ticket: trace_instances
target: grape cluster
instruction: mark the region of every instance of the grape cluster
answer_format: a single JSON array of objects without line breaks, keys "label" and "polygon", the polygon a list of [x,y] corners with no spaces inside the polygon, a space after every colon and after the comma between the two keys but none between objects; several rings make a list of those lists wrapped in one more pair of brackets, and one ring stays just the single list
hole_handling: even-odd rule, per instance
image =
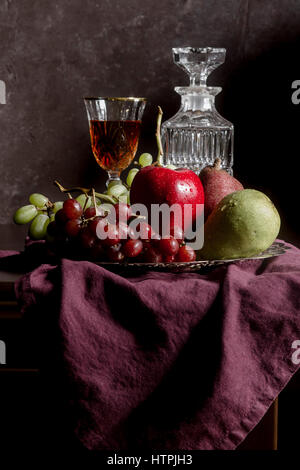
[{"label": "grape cluster", "polygon": [[[132,228],[131,221],[139,218],[132,214],[131,208],[127,203],[119,202],[113,206],[115,213],[115,223],[110,223],[106,211],[102,212],[94,207],[90,207],[84,210],[76,199],[68,199],[64,203],[62,208],[56,213],[54,221],[50,222],[47,229],[49,242],[58,245],[62,246],[68,243],[68,247],[72,249],[74,254],[101,261],[119,262],[126,261],[144,262],[151,263],[179,261],[194,261],[196,257],[194,250],[184,244],[182,231],[178,228],[172,232],[175,234],[167,238],[162,238],[154,232],[151,226],[142,219]],[[99,237],[99,228],[106,237]]]},{"label": "grape cluster", "polygon": [[[154,231],[152,227],[145,222],[143,218],[133,214],[130,205],[130,186],[139,169],[134,168],[129,171],[125,185],[118,181],[110,183],[103,198],[115,204],[102,203],[95,195],[91,197],[86,190],[75,198],[71,198],[69,193],[69,199],[52,203],[46,196],[36,193],[30,195],[29,204],[18,209],[14,216],[15,223],[20,224],[30,223],[29,232],[30,237],[35,240],[45,239],[48,244],[50,251],[60,255],[102,261],[119,262],[128,261],[153,263],[178,261],[183,262],[194,261],[196,257],[195,251],[189,246],[184,243],[184,235],[181,227],[172,227],[169,237],[162,237]],[[150,153],[145,153],[140,156],[138,164],[141,168],[152,164],[152,157]],[[112,223],[107,216],[113,208],[116,219]],[[136,223],[133,229],[131,223],[134,219]],[[99,236],[99,231],[106,236]]]},{"label": "grape cluster", "polygon": [[29,200],[30,204],[23,206],[16,211],[14,215],[14,223],[21,225],[31,222],[29,229],[29,234],[32,239],[37,240],[44,239],[47,234],[47,228],[51,220],[54,220],[55,214],[63,207],[63,201],[58,201],[53,204],[46,196],[38,193],[34,193],[30,195]]}]

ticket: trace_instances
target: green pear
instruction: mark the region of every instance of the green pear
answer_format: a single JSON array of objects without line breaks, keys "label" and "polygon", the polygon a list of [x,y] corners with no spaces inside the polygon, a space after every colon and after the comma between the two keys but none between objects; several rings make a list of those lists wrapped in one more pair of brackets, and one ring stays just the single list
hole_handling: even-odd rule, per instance
[{"label": "green pear", "polygon": [[210,215],[207,220],[204,227],[204,246],[198,253],[198,259],[231,259],[249,257],[256,255],[267,249],[271,245],[278,235],[280,227],[280,217],[275,207],[269,198],[263,193],[259,191],[251,189],[242,190],[234,192],[224,197]]}]

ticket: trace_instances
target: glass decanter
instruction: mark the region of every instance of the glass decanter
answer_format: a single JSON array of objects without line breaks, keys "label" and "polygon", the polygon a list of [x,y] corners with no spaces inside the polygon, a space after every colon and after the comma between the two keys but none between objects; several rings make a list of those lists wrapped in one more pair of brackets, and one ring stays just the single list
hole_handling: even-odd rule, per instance
[{"label": "glass decanter", "polygon": [[164,153],[164,165],[172,164],[178,167],[186,167],[198,173],[207,165],[212,165],[218,156],[221,160],[221,167],[232,174],[233,156],[233,124],[222,117],[215,108],[215,97],[222,89],[218,87],[207,86],[206,82],[209,74],[225,61],[226,50],[222,48],[198,48],[186,47],[182,48],[172,48],[174,63],[187,72],[190,79],[190,86],[176,87],[175,91],[181,95],[181,106],[178,112],[171,118],[162,124],[162,141]]}]

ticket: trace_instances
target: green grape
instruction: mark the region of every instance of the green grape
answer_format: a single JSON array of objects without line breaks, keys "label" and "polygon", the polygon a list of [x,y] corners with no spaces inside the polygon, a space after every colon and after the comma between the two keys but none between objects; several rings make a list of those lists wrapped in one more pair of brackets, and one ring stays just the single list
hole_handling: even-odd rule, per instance
[{"label": "green grape", "polygon": [[109,213],[111,210],[113,206],[113,205],[108,203],[104,203],[97,206],[97,207],[102,210],[102,211],[107,212]]},{"label": "green grape", "polygon": [[90,207],[92,203],[92,200],[90,196],[86,197],[87,196],[83,193],[76,198],[76,200],[80,203],[81,207],[86,209]]},{"label": "green grape", "polygon": [[[96,196],[95,200],[96,198],[96,205],[98,206],[102,204],[102,201],[98,198]],[[91,197],[91,206],[89,207],[94,207],[93,197],[92,199]]]},{"label": "green grape", "polygon": [[127,192],[123,194],[122,194],[118,197],[118,201],[123,203],[127,204],[127,202],[128,192]]},{"label": "green grape", "polygon": [[136,175],[139,171],[139,169],[138,168],[135,168],[131,169],[128,173],[127,177],[126,182],[129,187],[131,187],[133,180]]},{"label": "green grape", "polygon": [[140,155],[139,160],[139,164],[141,167],[145,167],[151,165],[153,161],[152,155],[149,153],[144,153]]},{"label": "green grape", "polygon": [[127,198],[127,204],[130,205],[130,191],[128,191]]},{"label": "green grape", "polygon": [[126,194],[127,194],[127,188],[121,184],[120,184],[112,186],[108,189],[107,194],[110,196],[116,197],[118,199],[121,195]]},{"label": "green grape", "polygon": [[112,186],[116,186],[122,184],[120,181],[121,180],[114,180],[116,181],[111,181],[108,186],[107,189],[108,191],[108,189],[114,187]]},{"label": "green grape", "polygon": [[35,239],[36,240],[44,239],[47,233],[47,227],[50,221],[48,215],[44,214],[40,214],[35,217],[30,226],[29,233],[31,238]]},{"label": "green grape", "polygon": [[58,210],[62,209],[63,205],[63,201],[59,201],[55,202],[52,208],[53,209],[51,209],[54,214],[57,212],[58,212]]},{"label": "green grape", "polygon": [[49,219],[49,223],[53,221],[55,221],[55,214],[54,213],[50,215]]},{"label": "green grape", "polygon": [[38,208],[43,208],[49,201],[49,199],[45,196],[41,194],[37,193],[32,193],[29,198],[29,202],[34,205]]},{"label": "green grape", "polygon": [[178,168],[176,166],[172,164],[169,164],[164,167],[166,168],[174,170]]},{"label": "green grape", "polygon": [[33,205],[27,205],[20,208],[15,212],[14,217],[14,222],[17,224],[25,224],[31,221],[38,213],[38,212],[37,208]]}]

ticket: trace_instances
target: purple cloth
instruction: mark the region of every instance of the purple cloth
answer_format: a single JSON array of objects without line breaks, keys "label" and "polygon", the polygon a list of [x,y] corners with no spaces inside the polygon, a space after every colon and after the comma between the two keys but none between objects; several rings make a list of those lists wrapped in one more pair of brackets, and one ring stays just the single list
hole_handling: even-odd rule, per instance
[{"label": "purple cloth", "polygon": [[206,274],[177,274],[149,272],[135,277],[121,277],[91,263],[63,259],[57,267],[45,264],[24,276],[16,286],[17,295],[24,312],[28,314],[35,308],[40,309],[40,318],[59,327],[60,351],[56,360],[63,364],[67,384],[64,389],[68,399],[76,436],[86,448],[95,450],[114,449],[170,450],[215,449],[235,449],[259,421],[298,368],[292,361],[292,342],[300,337],[300,250],[292,246],[286,254],[269,260],[254,260],[220,267]]}]

